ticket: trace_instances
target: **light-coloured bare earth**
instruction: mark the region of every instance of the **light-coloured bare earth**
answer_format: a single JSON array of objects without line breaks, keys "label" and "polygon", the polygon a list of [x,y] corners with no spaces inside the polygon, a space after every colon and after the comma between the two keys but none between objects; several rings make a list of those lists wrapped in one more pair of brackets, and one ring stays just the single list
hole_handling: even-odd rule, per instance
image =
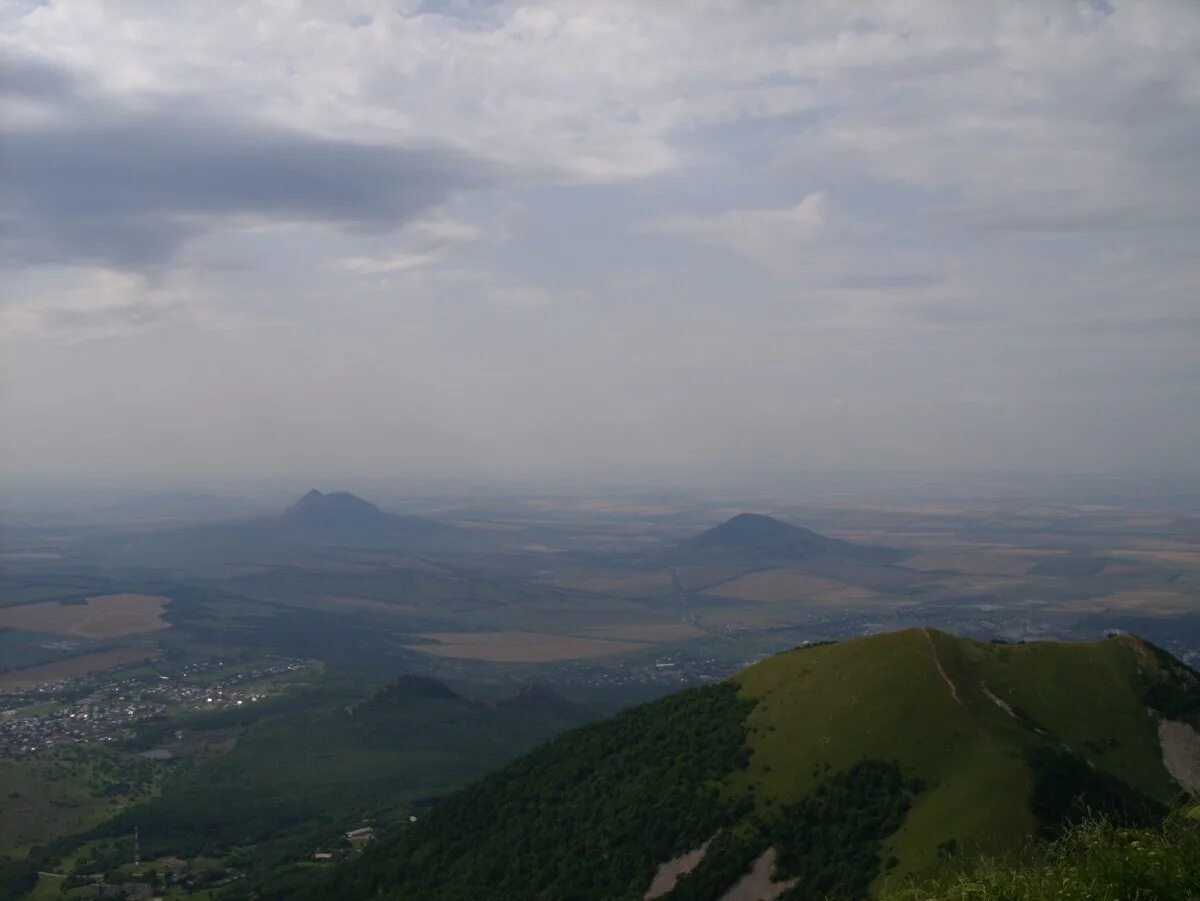
[{"label": "light-coloured bare earth", "polygon": [[1194,795],[1200,795],[1200,734],[1189,724],[1167,720],[1159,722],[1159,736],[1165,769],[1185,790]]},{"label": "light-coloured bare earth", "polygon": [[127,665],[156,657],[157,651],[147,649],[117,648],[78,656],[25,668],[10,671],[0,675],[0,689],[26,688]]},{"label": "light-coloured bare earth", "polygon": [[499,631],[493,632],[451,633],[425,633],[419,636],[433,643],[406,645],[411,649],[436,656],[516,663],[561,661],[609,656],[644,650],[649,646],[643,643],[520,631]]},{"label": "light-coloured bare earth", "polygon": [[989,690],[986,683],[981,683],[981,688],[983,692],[990,700],[1010,717],[1016,719],[1016,714],[1012,707],[1005,701]]},{"label": "light-coloured bare earth", "polygon": [[773,569],[748,574],[708,589],[704,593],[710,595],[756,602],[779,602],[800,601],[811,595],[848,587],[838,581],[791,570]]},{"label": "light-coloured bare earth", "polygon": [[674,889],[679,878],[691,872],[702,861],[711,839],[698,848],[677,857],[660,865],[649,888],[643,896],[646,901],[666,895]]},{"label": "light-coloured bare earth", "polygon": [[774,876],[777,854],[775,848],[770,848],[757,858],[750,872],[745,875],[721,897],[721,901],[772,901],[793,887],[798,881],[794,879],[775,883]]},{"label": "light-coloured bare earth", "polygon": [[115,594],[89,597],[84,604],[62,604],[56,601],[41,602],[0,609],[0,627],[5,627],[91,639],[105,639],[169,628],[169,624],[161,618],[169,598],[142,594]]},{"label": "light-coloured bare earth", "polygon": [[949,676],[943,666],[937,651],[936,646],[928,629],[923,627],[922,630],[927,640],[937,672],[948,687],[953,700],[960,705],[963,703],[957,691],[956,685]]}]

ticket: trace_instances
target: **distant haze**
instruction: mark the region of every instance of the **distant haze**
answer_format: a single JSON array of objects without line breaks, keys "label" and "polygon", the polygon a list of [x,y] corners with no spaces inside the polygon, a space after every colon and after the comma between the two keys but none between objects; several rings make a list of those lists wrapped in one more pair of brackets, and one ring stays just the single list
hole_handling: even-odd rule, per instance
[{"label": "distant haze", "polygon": [[475,3],[464,0],[275,3],[13,2],[0,13],[0,471],[7,480],[100,476],[570,477],[593,474],[663,478],[855,468],[1200,473],[1200,3],[1137,3]]}]

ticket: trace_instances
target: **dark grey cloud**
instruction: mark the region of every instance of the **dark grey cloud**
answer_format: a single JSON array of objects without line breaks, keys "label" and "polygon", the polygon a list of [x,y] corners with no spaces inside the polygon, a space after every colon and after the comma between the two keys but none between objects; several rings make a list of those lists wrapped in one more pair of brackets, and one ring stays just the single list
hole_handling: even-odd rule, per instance
[{"label": "dark grey cloud", "polygon": [[[258,122],[221,117],[183,101],[146,111],[102,106],[81,115],[79,102],[69,101],[71,113],[39,126],[9,129],[0,141],[0,174],[5,212],[0,227],[6,255],[28,263],[97,263],[123,269],[148,269],[165,263],[188,239],[233,220],[321,224],[354,231],[381,232],[395,229],[459,191],[489,180],[486,164],[438,147],[405,148],[326,138]],[[67,78],[31,64],[17,67],[8,87],[44,95],[68,92]]]},{"label": "dark grey cloud", "polygon": [[0,94],[40,100],[60,100],[74,94],[77,78],[62,68],[34,58],[9,52],[0,57]]}]

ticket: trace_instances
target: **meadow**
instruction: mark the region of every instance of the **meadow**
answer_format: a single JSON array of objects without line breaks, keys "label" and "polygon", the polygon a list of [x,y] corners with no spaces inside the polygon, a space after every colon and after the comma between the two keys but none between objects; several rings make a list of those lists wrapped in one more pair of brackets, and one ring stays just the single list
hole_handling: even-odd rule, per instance
[{"label": "meadow", "polygon": [[32,603],[0,609],[0,628],[11,628],[88,639],[107,639],[169,628],[169,623],[163,620],[162,615],[169,601],[166,597],[133,593],[123,593],[88,597],[83,600]]}]

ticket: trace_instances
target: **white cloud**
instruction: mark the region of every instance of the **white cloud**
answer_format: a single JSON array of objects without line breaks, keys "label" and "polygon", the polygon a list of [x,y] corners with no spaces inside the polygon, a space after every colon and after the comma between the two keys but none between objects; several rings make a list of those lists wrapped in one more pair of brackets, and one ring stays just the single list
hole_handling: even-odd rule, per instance
[{"label": "white cloud", "polygon": [[795,205],[780,209],[737,209],[709,215],[677,215],[660,218],[639,225],[640,231],[676,234],[700,243],[729,248],[753,260],[773,266],[795,256],[798,246],[821,234],[828,224],[830,206],[824,192],[816,192],[805,197]]},{"label": "white cloud", "polygon": [[492,289],[488,295],[492,303],[499,307],[522,309],[533,309],[553,306],[565,299],[578,300],[578,292],[557,292],[541,287],[527,285]]},{"label": "white cloud", "polygon": [[186,273],[177,273],[165,279],[95,267],[62,269],[47,279],[37,277],[48,273],[36,273],[22,285],[5,292],[10,296],[0,305],[0,341],[43,339],[59,344],[75,345],[103,339],[130,338],[164,325],[176,324],[209,329],[240,328],[245,318],[219,311],[207,304]]},{"label": "white cloud", "polygon": [[[377,275],[426,267],[443,261],[458,248],[481,240],[488,236],[480,226],[443,217],[419,221],[408,226],[396,237],[399,246],[381,255],[344,257],[331,262],[333,267],[364,275]],[[493,240],[503,237],[503,232],[490,235]]]},{"label": "white cloud", "polygon": [[[139,123],[168,107],[190,122],[240,122],[237,133],[206,131],[202,162],[220,163],[229,137],[278,134],[371,148],[378,168],[316,162],[302,179],[314,192],[300,209],[290,188],[245,211],[240,188],[200,224],[213,199],[202,178],[180,188],[169,165],[149,192],[134,162],[87,218],[72,214],[79,191],[51,171],[38,208],[53,225],[38,246],[85,248],[114,267],[127,260],[153,277],[68,269],[49,274],[46,257],[17,259],[0,291],[14,351],[9,394],[23,396],[13,459],[30,466],[70,445],[51,438],[74,410],[121,449],[122,407],[81,390],[99,372],[139,397],[138,419],[158,414],[177,460],[278,463],[305,445],[306,460],[383,468],[505,458],[535,471],[615,460],[723,460],[738,453],[813,464],[1195,465],[1200,346],[1195,250],[1200,234],[1200,6],[1188,0],[1149,3],[727,2],[447,3],[318,0],[290,3],[53,0],[0,8],[0,62],[26,60],[0,115],[23,134],[69,127],[90,110],[116,109]],[[401,148],[429,162],[470,159],[483,172],[389,214],[350,215],[334,200],[353,181],[361,209],[429,182],[392,158]],[[197,442],[175,398],[184,395],[219,422],[220,443]],[[246,189],[273,185],[280,156],[273,152],[245,178]],[[199,361],[205,383],[164,374],[174,359]],[[253,334],[213,326],[262,316],[279,325]],[[1136,420],[1153,441],[1125,439],[1110,423]],[[36,237],[9,209],[4,237]],[[155,203],[168,217],[141,217],[135,202]],[[111,173],[125,155],[108,140]],[[53,357],[55,381],[42,379],[45,356]],[[363,441],[321,439],[360,430]],[[146,378],[142,358],[160,362]]]}]

